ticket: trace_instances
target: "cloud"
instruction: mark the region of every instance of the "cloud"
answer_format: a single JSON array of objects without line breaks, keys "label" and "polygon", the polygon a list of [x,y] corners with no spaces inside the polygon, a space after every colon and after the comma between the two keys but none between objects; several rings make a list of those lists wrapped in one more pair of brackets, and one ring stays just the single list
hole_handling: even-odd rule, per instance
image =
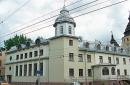
[{"label": "cloud", "polygon": [[[121,38],[123,37],[123,33],[128,22],[127,17],[128,19],[128,12],[130,9],[130,1],[128,1],[119,5],[108,8],[92,13],[76,18],[75,19],[76,25],[77,23],[77,27],[75,28],[77,37],[78,36],[82,36],[85,39],[89,41],[99,40],[103,42],[108,42],[110,39],[111,35],[110,31],[113,31],[114,36],[120,44],[121,42]],[[54,15],[59,14],[59,10],[48,14],[47,13],[60,8],[63,7],[63,0],[30,0],[30,2],[25,6],[13,15],[7,20],[2,24],[0,26],[0,34],[11,32],[26,26],[38,21],[41,20],[48,18]],[[0,15],[1,19],[4,19],[5,18],[25,2],[28,0],[1,0],[0,7]],[[55,28],[53,27],[48,27],[50,28],[46,28],[39,31],[28,34],[27,37],[34,39],[39,36],[42,36],[46,38],[54,36],[55,33],[54,32]],[[28,28],[22,31],[18,32],[18,34],[25,33],[26,33],[35,29],[46,26],[49,24],[53,24],[55,20],[53,18],[50,23],[46,23],[44,22],[35,26],[31,27]],[[71,16],[75,16],[92,10],[106,5],[109,4],[114,3],[110,1],[107,2],[107,3],[96,6],[89,9],[84,10],[71,15]],[[75,4],[68,7],[68,9],[71,9],[77,7],[86,3],[86,2],[90,2],[93,0],[81,0],[81,1]],[[70,4],[78,0],[69,0],[65,3],[68,4]],[[29,21],[36,17],[41,16],[42,14],[43,16],[38,19],[30,22]],[[16,34],[14,34],[11,36],[1,38],[0,41],[2,41],[10,37]],[[97,2],[101,2],[104,0],[100,0]],[[88,5],[84,7],[88,7],[92,5]],[[80,8],[79,10],[84,9],[82,8]],[[21,27],[16,27],[19,26],[22,25]],[[114,2],[117,1],[117,0],[114,0]],[[47,15],[43,15],[45,14],[47,14]],[[30,23],[25,23],[28,22]]]}]

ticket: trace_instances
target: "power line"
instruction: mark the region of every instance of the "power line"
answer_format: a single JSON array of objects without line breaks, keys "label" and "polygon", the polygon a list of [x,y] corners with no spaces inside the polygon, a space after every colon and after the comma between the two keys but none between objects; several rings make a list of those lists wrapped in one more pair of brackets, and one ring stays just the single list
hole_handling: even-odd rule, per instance
[{"label": "power line", "polygon": [[[27,28],[42,22],[48,20],[57,16],[59,15],[55,15],[53,16],[48,18],[40,21],[32,24],[28,26],[22,28],[13,32],[9,33],[5,34],[7,35],[3,34],[6,36],[13,34],[19,31]],[[35,18],[30,21],[29,22],[33,21],[47,15],[55,12],[56,11],[60,10],[61,8],[58,9],[53,11],[52,11],[39,17]],[[72,3],[66,6],[68,7],[77,3],[83,0],[79,0],[77,1]],[[19,27],[23,26],[21,25],[19,26],[17,27]],[[2,37],[4,37],[3,35]],[[3,21],[2,20],[2,22],[3,22]]]},{"label": "power line", "polygon": [[[84,13],[81,14],[73,17],[74,18],[76,18],[90,13],[103,9],[110,7],[114,5],[116,5],[122,3],[126,1],[127,1],[129,0],[124,0],[113,4],[102,7],[91,11]],[[27,34],[32,33],[39,30],[52,26],[54,24],[49,25],[44,27],[42,27],[40,28],[27,33],[24,34]],[[2,43],[1,41],[0,43]]]},{"label": "power line", "polygon": [[[102,7],[91,11],[84,13],[81,14],[73,17],[74,18],[76,18],[90,13],[103,9],[116,5],[122,3],[126,1],[127,1],[129,0],[124,0],[113,4]],[[52,26],[54,24],[49,25],[44,27],[42,27],[34,31],[27,33],[24,34],[28,34],[42,29],[45,28]]]},{"label": "power line", "polygon": [[0,24],[4,23],[4,21],[5,21],[15,14],[17,12],[22,8],[29,3],[30,0],[27,0],[26,2],[14,11],[8,16],[3,20],[0,22]]}]

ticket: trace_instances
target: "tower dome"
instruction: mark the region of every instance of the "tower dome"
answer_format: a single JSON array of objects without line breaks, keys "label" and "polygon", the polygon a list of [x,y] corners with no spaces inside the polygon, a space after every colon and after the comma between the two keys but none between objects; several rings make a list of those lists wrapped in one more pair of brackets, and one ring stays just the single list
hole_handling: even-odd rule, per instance
[{"label": "tower dome", "polygon": [[70,15],[68,10],[67,10],[65,6],[64,6],[60,12],[59,16],[57,17],[53,26],[54,28],[55,26],[55,36],[67,35],[68,36],[75,36],[75,30],[76,24],[74,20]]},{"label": "tower dome", "polygon": [[76,27],[76,23],[75,23],[73,18],[70,16],[69,12],[66,8],[65,5],[60,12],[60,14],[55,21],[54,25],[52,26],[56,27],[56,25],[62,23],[66,22],[70,23],[74,25],[74,27]]}]

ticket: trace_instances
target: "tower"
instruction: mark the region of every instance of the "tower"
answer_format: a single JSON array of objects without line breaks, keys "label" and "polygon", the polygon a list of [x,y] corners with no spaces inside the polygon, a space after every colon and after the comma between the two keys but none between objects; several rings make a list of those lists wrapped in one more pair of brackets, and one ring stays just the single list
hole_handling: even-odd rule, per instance
[{"label": "tower", "polygon": [[112,32],[110,44],[112,44],[117,47],[119,47],[119,45],[115,39],[114,38],[114,37]]},{"label": "tower", "polygon": [[126,28],[124,33],[124,37],[122,39],[122,46],[125,47],[130,47],[130,14],[128,19],[129,21]]},{"label": "tower", "polygon": [[55,27],[55,36],[67,35],[70,36],[75,36],[75,31],[76,23],[75,23],[73,18],[70,16],[69,12],[66,8],[65,5],[60,12],[60,13],[56,20],[55,21],[54,25],[52,26]]}]

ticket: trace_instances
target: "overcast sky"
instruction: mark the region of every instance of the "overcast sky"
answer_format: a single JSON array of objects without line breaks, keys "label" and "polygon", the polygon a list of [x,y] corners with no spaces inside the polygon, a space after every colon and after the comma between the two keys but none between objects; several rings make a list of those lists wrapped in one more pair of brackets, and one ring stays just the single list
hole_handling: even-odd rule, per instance
[{"label": "overcast sky", "polygon": [[[39,21],[50,17],[59,14],[59,13],[60,10],[56,11],[53,11],[63,7],[64,1],[65,0],[0,0],[0,22],[4,21],[0,25],[0,42],[9,38],[17,34],[23,34],[31,31],[54,23],[56,17],[45,22],[40,23],[36,25],[34,25],[11,35],[7,36],[6,34],[10,33]],[[110,41],[111,34],[111,30],[112,31],[117,42],[121,43],[121,38],[123,37],[123,33],[125,29],[128,22],[128,18],[130,9],[130,0],[127,1],[122,3],[108,8],[102,9],[102,10],[87,14],[83,16],[78,17],[74,19],[76,23],[76,29],[75,27],[76,36],[82,36],[84,40],[93,41],[98,40],[102,42],[106,42]],[[80,14],[85,13],[110,4],[115,3],[119,1],[124,1],[122,0],[98,0],[98,1],[92,4],[90,4],[84,7],[71,11],[70,12],[72,17],[76,16]],[[30,38],[35,39],[39,36],[46,38],[52,37],[55,34],[54,27],[50,27],[37,31],[27,34],[26,36]],[[66,8],[69,10],[70,10],[81,5],[88,3],[96,0],[66,0],[66,5],[68,5],[78,1],[78,3],[76,3]],[[94,7],[88,8],[91,6],[98,3],[105,2],[103,1],[108,1],[104,3],[96,6]],[[40,16],[42,16],[42,17],[35,19],[33,19]],[[76,11],[80,11],[75,13],[72,13]],[[87,9],[84,8],[88,7],[87,8]]]}]

